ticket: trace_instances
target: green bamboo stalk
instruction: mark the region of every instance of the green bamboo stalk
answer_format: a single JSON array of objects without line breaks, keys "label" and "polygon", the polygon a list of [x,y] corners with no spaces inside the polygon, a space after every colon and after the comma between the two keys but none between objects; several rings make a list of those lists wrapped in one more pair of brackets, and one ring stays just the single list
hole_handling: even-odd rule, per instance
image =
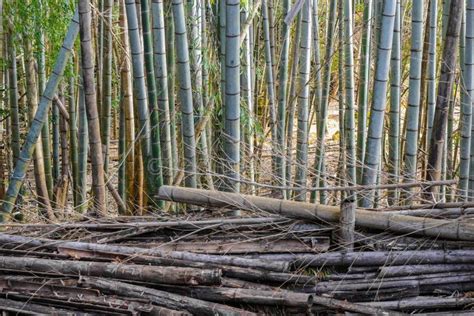
[{"label": "green bamboo stalk", "polygon": [[373,0],[365,0],[364,5],[363,22],[364,20],[361,42],[360,67],[359,74],[358,102],[359,104],[357,114],[357,160],[360,164],[357,169],[358,183],[361,183],[362,179],[363,164],[365,156],[365,151],[367,139],[367,117],[369,97],[370,65],[372,26],[372,22]]},{"label": "green bamboo stalk", "polygon": [[18,96],[18,82],[17,75],[16,54],[16,50],[13,39],[13,35],[11,31],[10,31],[7,38],[8,42],[9,64],[9,92],[10,114],[11,145],[10,146],[12,151],[13,157],[13,166],[15,166],[18,160],[20,153],[20,130],[19,119]]},{"label": "green bamboo stalk", "polygon": [[[296,111],[297,88],[298,68],[299,60],[300,56],[298,51],[301,35],[302,14],[299,13],[296,27],[295,36],[292,47],[292,63],[290,77],[290,84],[288,100],[288,116],[287,121],[288,121],[286,133],[287,132],[286,172],[286,179],[288,187],[292,186],[292,169],[294,164],[293,161],[293,141],[294,119]],[[291,191],[287,189],[287,196],[291,196]]]},{"label": "green bamboo stalk", "polygon": [[311,32],[311,26],[312,20],[310,0],[305,0],[304,6],[302,10],[302,18],[300,52],[299,77],[298,110],[297,150],[296,155],[296,167],[295,184],[303,190],[299,191],[294,191],[293,193],[296,201],[306,201],[306,195],[308,163],[308,127],[309,105],[309,85],[311,58]]},{"label": "green bamboo stalk", "polygon": [[[191,10],[191,69],[193,81],[193,101],[196,115],[194,120],[197,122],[203,120],[206,115],[206,110],[204,106],[204,102],[203,95],[204,91],[203,76],[204,61],[203,48],[203,37],[202,20],[205,20],[205,6],[202,0],[193,0]],[[200,159],[205,171],[205,177],[206,181],[210,187],[213,187],[212,173],[207,136],[207,129],[203,128],[200,134],[199,142],[200,152]]]},{"label": "green bamboo stalk", "polygon": [[88,147],[88,129],[87,116],[85,104],[85,96],[82,81],[82,75],[80,75],[79,95],[78,114],[78,181],[77,183],[78,187],[78,191],[77,210],[81,213],[85,212],[88,206],[87,203],[87,169]]},{"label": "green bamboo stalk", "polygon": [[179,98],[181,106],[182,133],[184,150],[185,185],[194,188],[197,186],[196,175],[196,144],[194,126],[193,104],[192,95],[191,75],[189,57],[189,52],[186,27],[186,21],[184,11],[184,4],[182,0],[172,0],[175,33],[176,53],[176,61],[178,65],[179,77]]},{"label": "green bamboo stalk", "polygon": [[31,159],[36,141],[40,135],[43,123],[46,119],[48,110],[52,100],[56,92],[57,86],[66,66],[68,57],[73,47],[73,45],[79,31],[78,13],[76,12],[69,27],[68,31],[58,56],[51,76],[42,95],[35,117],[31,125],[16,165],[12,175],[6,195],[0,209],[1,214],[0,221],[3,221],[3,217],[11,212],[14,206],[22,184],[23,180],[25,176],[27,167]]},{"label": "green bamboo stalk", "polygon": [[150,193],[154,192],[155,184],[152,180],[155,173],[151,147],[151,141],[150,114],[148,105],[147,90],[145,79],[145,71],[143,63],[144,57],[143,47],[141,43],[137,8],[134,0],[125,0],[128,26],[128,32],[131,51],[134,94],[137,106],[138,117],[140,126],[138,136],[140,139],[142,150],[143,164],[145,171],[146,192]]},{"label": "green bamboo stalk", "polygon": [[53,106],[52,109],[52,160],[53,158],[52,173],[54,187],[56,186],[59,180],[60,170],[60,154],[59,145],[60,141],[59,120],[59,110],[58,106]]},{"label": "green bamboo stalk", "polygon": [[[390,95],[389,132],[388,130],[389,137],[388,165],[389,179],[390,183],[398,183],[400,170],[399,171],[400,161],[400,111],[401,89],[401,22],[400,18],[401,14],[401,7],[400,0],[397,0],[395,21],[394,25],[391,56]],[[397,203],[399,195],[398,189],[389,190],[389,195],[388,202],[392,205]]]},{"label": "green bamboo stalk", "polygon": [[[168,83],[169,110],[170,114],[170,129],[171,147],[172,169],[170,174],[172,178],[176,175],[178,168],[178,144],[176,132],[177,131],[175,101],[175,90],[176,67],[175,40],[175,36],[174,19],[173,14],[168,14],[167,21],[165,24],[165,28],[167,41],[167,45],[166,49],[169,53],[167,55]],[[170,9],[173,3],[169,2]]]},{"label": "green bamboo stalk", "polygon": [[[316,177],[314,178],[312,183],[315,188],[321,181],[324,182],[325,176],[323,172],[324,167],[325,147],[326,126],[327,124],[328,109],[330,93],[331,75],[331,69],[334,51],[334,37],[336,22],[336,9],[337,1],[331,1],[329,8],[329,16],[327,22],[326,44],[325,51],[325,62],[323,72],[323,78],[320,110],[317,119],[317,142],[315,159],[314,164],[314,169],[316,173]],[[316,192],[311,192],[311,201],[313,204],[316,200]],[[323,205],[326,199],[324,191],[320,193]]]},{"label": "green bamboo stalk", "polygon": [[[344,13],[344,1],[340,0],[337,4],[337,9],[339,18],[338,23],[338,74],[337,78],[338,82],[337,97],[338,108],[339,146],[339,153],[337,169],[338,186],[347,186],[346,171],[346,160],[347,162],[345,140],[346,142],[345,131],[345,114],[344,116],[345,108],[345,78],[344,63],[345,59],[344,42],[344,25],[343,21]],[[340,200],[346,200],[346,192],[340,192]],[[321,199],[326,199],[326,197],[322,195]],[[326,201],[321,201],[321,203],[326,203]]]},{"label": "green bamboo stalk", "polygon": [[173,171],[172,148],[171,136],[169,103],[168,73],[166,61],[167,56],[166,47],[166,41],[164,17],[164,8],[162,0],[153,0],[152,3],[154,51],[154,60],[156,88],[158,93],[157,96],[160,124],[160,137],[162,153],[162,165],[163,183],[167,184],[171,183]]},{"label": "green bamboo stalk", "polygon": [[90,155],[92,170],[92,188],[94,203],[94,210],[96,216],[105,216],[106,206],[105,190],[104,163],[102,152],[102,146],[100,138],[100,125],[98,112],[96,90],[94,76],[94,53],[92,45],[91,24],[91,6],[89,0],[80,0],[78,8],[80,24],[81,54],[82,75],[88,124]]},{"label": "green bamboo stalk", "polygon": [[101,2],[103,6],[102,13],[102,18],[100,18],[101,32],[102,35],[99,40],[101,41],[100,50],[102,82],[101,99],[102,103],[100,107],[101,113],[101,140],[103,145],[104,167],[105,174],[108,172],[110,156],[110,137],[111,121],[112,99],[112,65],[113,61],[112,54],[112,22],[113,0],[102,0]]},{"label": "green bamboo stalk", "polygon": [[[352,0],[345,0],[344,5],[344,44],[345,52],[344,56],[345,80],[345,135],[346,157],[347,161],[346,170],[346,177],[349,185],[355,185],[357,181],[356,176],[356,149],[355,142],[356,138],[355,133],[355,117],[354,108],[355,104],[354,73],[353,42],[353,19]],[[353,194],[350,191],[349,194]]]},{"label": "green bamboo stalk", "polygon": [[69,126],[70,148],[70,155],[72,174],[72,185],[73,193],[74,207],[79,207],[79,181],[78,148],[78,128],[77,115],[76,88],[75,79],[72,75],[69,80],[68,91],[69,118]]},{"label": "green bamboo stalk", "polygon": [[[396,11],[396,0],[384,1],[383,8],[383,14],[380,34],[380,38],[378,42],[373,91],[373,95],[371,109],[367,139],[367,143],[362,180],[362,185],[374,185],[377,179],[377,175],[381,158],[381,150],[386,103],[387,81],[388,83],[392,47],[393,41],[393,34]],[[373,202],[373,192],[367,192],[360,201],[361,207],[370,207]]]},{"label": "green bamboo stalk", "polygon": [[[141,1],[141,11],[143,35],[143,41],[147,88],[148,94],[148,104],[150,115],[151,150],[151,158],[148,162],[147,168],[149,173],[152,191],[150,191],[152,201],[154,195],[157,194],[159,187],[163,184],[160,135],[160,123],[156,87],[156,83],[154,69],[153,46],[150,19],[150,11],[148,1]],[[163,207],[163,202],[157,201],[156,200],[157,206]]]},{"label": "green bamboo stalk", "polygon": [[[248,34],[245,37],[242,44],[242,67],[243,69],[241,77],[242,101],[246,106],[248,115],[247,122],[247,129],[245,135],[245,142],[247,145],[248,154],[246,159],[248,171],[248,177],[251,182],[255,182],[255,170],[254,147],[254,139],[255,135],[254,128],[254,108],[252,84],[252,53],[250,43],[250,35],[253,27],[249,27],[247,31]],[[247,3],[247,5],[242,8],[243,19],[247,19],[249,14],[248,9],[251,3]],[[256,193],[254,185],[250,185],[249,188],[252,195]],[[283,130],[285,126],[283,125]],[[284,113],[285,117],[286,113]]]},{"label": "green bamboo stalk", "polygon": [[[463,1],[459,0],[451,0],[449,17],[444,44],[441,71],[438,87],[435,114],[433,125],[433,131],[431,136],[429,153],[428,158],[428,179],[433,180],[441,180],[441,167],[444,148],[446,141],[446,129],[448,117],[449,97],[451,93],[455,74],[458,42],[462,18]],[[438,193],[439,189],[431,187],[430,190],[435,195]]]},{"label": "green bamboo stalk", "polygon": [[[411,44],[410,67],[408,106],[406,113],[406,137],[404,161],[404,173],[405,181],[410,182],[416,179],[417,164],[418,142],[419,116],[420,109],[421,87],[421,72],[423,41],[423,20],[424,8],[423,1],[414,1],[412,7],[412,23]],[[411,192],[410,187],[406,191]],[[407,201],[410,202],[410,196]]]},{"label": "green bamboo stalk", "polygon": [[224,146],[225,166],[224,173],[226,176],[224,183],[224,189],[233,192],[240,192],[240,89],[240,0],[226,0],[226,31],[225,54],[225,99],[224,104],[225,110],[224,133]]},{"label": "green bamboo stalk", "polygon": [[466,2],[463,18],[466,22],[461,32],[461,43],[465,45],[464,52],[461,48],[460,57],[462,72],[462,86],[464,87],[461,91],[461,116],[460,120],[461,130],[460,159],[458,193],[460,200],[466,200],[468,196],[468,191],[470,167],[471,140],[472,116],[472,95],[474,91],[473,68],[474,59],[472,55],[474,51],[473,42],[474,38],[474,21],[470,20],[474,18],[474,1],[471,0]]},{"label": "green bamboo stalk", "polygon": [[[0,164],[0,199],[2,201],[5,190],[5,170],[7,158],[6,147],[5,145],[0,151],[0,161],[4,162]],[[6,90],[5,63],[1,63],[0,66],[0,112],[5,110],[5,94],[4,94]],[[3,0],[0,0],[0,57],[2,60],[6,60],[5,47],[5,37],[3,23],[4,19],[3,18]],[[2,118],[0,121],[0,143],[6,143],[5,126],[4,120]]]},{"label": "green bamboo stalk", "polygon": [[[274,70],[272,58],[273,57],[270,27],[268,4],[268,0],[263,0],[262,5],[263,28],[264,32],[264,44],[265,70],[266,86],[268,107],[270,116],[269,122],[272,148],[272,173],[278,177],[278,169],[282,169],[278,166],[277,157],[281,155],[277,150],[278,142],[277,137],[278,131],[277,114],[275,102],[276,98],[275,93],[275,83],[273,70]],[[277,177],[277,183],[281,181]]]},{"label": "green bamboo stalk", "polygon": [[436,63],[437,43],[437,28],[438,12],[437,1],[430,1],[430,5],[429,28],[430,28],[429,39],[428,66],[427,81],[427,125],[428,129],[427,133],[427,137],[428,143],[431,138],[433,121],[434,117],[436,97],[436,77],[437,67]]},{"label": "green bamboo stalk", "polygon": [[[285,131],[287,111],[288,87],[289,54],[290,42],[290,34],[291,30],[290,26],[283,22],[282,29],[282,45],[280,59],[280,65],[278,77],[278,109],[277,130],[277,141],[275,145],[276,149],[276,176],[278,185],[283,186],[286,184],[286,157],[285,153],[286,139],[286,131]],[[283,14],[284,16],[288,14],[290,10],[290,0],[283,0]],[[283,199],[287,199],[286,190],[281,191]]]},{"label": "green bamboo stalk", "polygon": [[[46,181],[48,190],[48,196],[53,198],[53,179],[52,175],[51,152],[51,143],[49,123],[49,117],[44,122],[41,134],[42,139],[44,164]],[[38,79],[39,91],[40,97],[45,89],[46,82],[45,63],[45,51],[44,34],[40,26],[38,26],[39,38],[37,59],[38,73]]]},{"label": "green bamboo stalk", "polygon": [[[121,102],[121,113],[124,117],[125,125],[123,129],[125,134],[125,140],[124,151],[126,155],[125,161],[121,161],[125,164],[125,178],[126,186],[124,194],[127,208],[130,211],[134,210],[135,186],[134,187],[135,173],[135,145],[134,141],[135,131],[135,126],[133,101],[132,80],[130,71],[131,67],[130,62],[130,57],[125,55],[122,61],[120,70],[121,82],[121,91],[122,95]],[[128,24],[125,15],[125,6],[124,2],[121,2],[120,7],[119,23],[121,30],[121,39],[125,52],[131,51],[128,38]]]},{"label": "green bamboo stalk", "polygon": [[[469,25],[466,29],[466,50],[467,54],[465,56],[466,78],[465,83],[469,102],[472,104],[474,101],[474,72],[473,57],[472,55],[474,51],[474,36],[472,28],[474,21],[474,1],[468,0],[466,7],[466,21]],[[470,156],[469,177],[469,192],[468,197],[469,195],[470,200],[474,200],[474,155],[474,137],[472,137],[474,128],[474,116],[471,116],[472,121],[471,122]]]},{"label": "green bamboo stalk", "polygon": [[[118,178],[118,187],[117,191],[121,198],[126,204],[127,198],[127,176],[126,172],[127,164],[126,137],[125,112],[123,106],[120,106],[119,119],[119,146],[118,151],[119,155]],[[123,208],[122,212],[125,210]]]},{"label": "green bamboo stalk", "polygon": [[[35,184],[39,205],[42,212],[48,219],[52,220],[55,218],[48,193],[45,175],[44,174],[44,164],[41,138],[38,137],[36,144],[34,147],[33,160],[34,166]],[[35,62],[31,42],[27,39],[25,39],[23,44],[25,57],[24,57],[26,81],[27,105],[29,109],[29,117],[30,123],[34,118],[38,102],[37,86],[35,72]]]}]

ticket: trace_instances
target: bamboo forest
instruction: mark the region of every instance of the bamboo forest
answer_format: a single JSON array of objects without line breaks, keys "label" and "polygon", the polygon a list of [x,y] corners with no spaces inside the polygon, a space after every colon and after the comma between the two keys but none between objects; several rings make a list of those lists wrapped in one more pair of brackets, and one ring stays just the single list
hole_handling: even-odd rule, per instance
[{"label": "bamboo forest", "polygon": [[474,315],[474,0],[20,0],[0,0],[0,310],[3,315],[314,315]]}]

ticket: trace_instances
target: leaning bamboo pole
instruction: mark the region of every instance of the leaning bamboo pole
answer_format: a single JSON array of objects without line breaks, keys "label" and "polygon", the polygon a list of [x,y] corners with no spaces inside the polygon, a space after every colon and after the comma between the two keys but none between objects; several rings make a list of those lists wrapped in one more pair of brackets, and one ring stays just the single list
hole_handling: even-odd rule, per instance
[{"label": "leaning bamboo pole", "polygon": [[43,123],[46,119],[49,106],[58,86],[59,81],[63,73],[75,40],[79,31],[78,15],[77,11],[73,18],[55,64],[54,69],[44,91],[38,106],[38,109],[33,120],[29,131],[12,175],[8,190],[0,209],[0,221],[3,221],[3,215],[10,213],[13,209],[22,184],[38,138],[40,135]]},{"label": "leaning bamboo pole", "polygon": [[[222,208],[229,207],[250,211],[263,211],[289,217],[310,220],[317,220],[331,222],[339,222],[340,207],[283,200],[232,193],[166,186],[162,186],[159,191],[159,199],[202,206]],[[474,240],[474,224],[464,221],[435,219],[393,214],[356,209],[355,225],[361,227],[433,237],[463,240]]]}]

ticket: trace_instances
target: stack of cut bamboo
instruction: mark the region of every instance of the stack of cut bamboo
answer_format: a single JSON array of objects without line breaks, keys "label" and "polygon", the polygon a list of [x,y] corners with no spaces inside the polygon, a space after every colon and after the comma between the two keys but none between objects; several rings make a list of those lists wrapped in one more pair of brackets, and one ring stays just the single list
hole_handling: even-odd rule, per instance
[{"label": "stack of cut bamboo", "polygon": [[[0,234],[0,307],[5,311],[46,314],[63,313],[113,315],[121,314],[146,315],[252,315],[256,314],[283,315],[307,314],[334,311],[346,311],[367,314],[394,314],[404,312],[457,310],[467,312],[474,301],[467,293],[474,289],[474,243],[467,242],[457,245],[453,242],[423,238],[401,237],[385,233],[357,232],[355,252],[341,252],[333,242],[335,229],[332,225],[275,217],[221,218],[204,218],[204,211],[198,220],[189,217],[157,221],[156,217],[120,217],[115,220],[76,223],[33,225],[12,224],[7,233]],[[397,251],[408,243],[418,245],[418,250]]]}]

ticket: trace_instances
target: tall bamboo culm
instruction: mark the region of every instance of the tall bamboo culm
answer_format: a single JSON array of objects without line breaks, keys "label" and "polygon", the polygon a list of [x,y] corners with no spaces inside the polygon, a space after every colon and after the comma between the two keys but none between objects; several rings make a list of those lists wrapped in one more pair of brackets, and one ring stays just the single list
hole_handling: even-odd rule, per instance
[{"label": "tall bamboo culm", "polygon": [[226,21],[225,66],[225,88],[224,111],[224,134],[225,176],[225,190],[236,192],[240,192],[240,94],[240,0],[226,0],[225,10]]},{"label": "tall bamboo culm", "polygon": [[104,162],[102,152],[102,148],[99,117],[97,103],[96,90],[94,76],[94,53],[92,45],[91,18],[91,8],[89,0],[80,0],[78,9],[79,11],[81,50],[82,81],[84,88],[85,101],[88,123],[90,157],[92,168],[92,186],[95,215],[105,215],[106,202],[105,193]]},{"label": "tall bamboo culm", "polygon": [[0,209],[2,216],[1,221],[4,215],[10,214],[13,209],[26,173],[27,167],[31,159],[36,141],[40,135],[43,123],[45,120],[52,100],[55,94],[61,77],[66,66],[69,55],[72,50],[74,42],[79,32],[79,17],[76,11],[73,18],[58,56],[55,63],[52,74],[41,97],[36,113],[29,130],[12,175],[10,181],[6,195]]},{"label": "tall bamboo culm", "polygon": [[[396,0],[389,0],[383,2],[383,13],[381,25],[380,37],[378,41],[377,53],[373,91],[370,119],[369,123],[367,143],[362,180],[362,185],[373,185],[376,183],[379,166],[381,159],[381,151],[383,132],[384,118],[384,114],[386,106],[385,98],[387,91],[387,84],[389,77],[389,73],[393,40],[393,34],[396,11]],[[361,207],[371,207],[373,203],[373,191],[366,193],[360,200]]]}]

